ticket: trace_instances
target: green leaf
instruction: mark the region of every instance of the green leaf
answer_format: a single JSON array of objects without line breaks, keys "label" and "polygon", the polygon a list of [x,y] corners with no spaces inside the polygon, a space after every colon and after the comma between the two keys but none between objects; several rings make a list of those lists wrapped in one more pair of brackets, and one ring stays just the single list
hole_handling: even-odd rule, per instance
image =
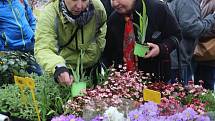
[{"label": "green leaf", "polygon": [[3,65],[2,68],[2,72],[4,72],[8,69],[8,65]]},{"label": "green leaf", "polygon": [[47,116],[49,116],[57,113],[55,112],[57,111],[51,110],[47,113]]}]

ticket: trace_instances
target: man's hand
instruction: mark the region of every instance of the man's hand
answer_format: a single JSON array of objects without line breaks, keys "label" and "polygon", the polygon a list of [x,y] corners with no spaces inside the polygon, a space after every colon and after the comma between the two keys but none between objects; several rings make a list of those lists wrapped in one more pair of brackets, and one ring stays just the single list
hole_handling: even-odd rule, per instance
[{"label": "man's hand", "polygon": [[148,58],[152,58],[158,56],[160,52],[160,49],[158,45],[156,44],[151,43],[147,43],[150,49],[149,52],[143,57],[147,59]]},{"label": "man's hand", "polygon": [[58,77],[58,80],[61,85],[65,85],[70,86],[71,85],[73,81],[73,77],[71,76],[70,75],[68,72],[62,72],[64,73],[60,73]]}]

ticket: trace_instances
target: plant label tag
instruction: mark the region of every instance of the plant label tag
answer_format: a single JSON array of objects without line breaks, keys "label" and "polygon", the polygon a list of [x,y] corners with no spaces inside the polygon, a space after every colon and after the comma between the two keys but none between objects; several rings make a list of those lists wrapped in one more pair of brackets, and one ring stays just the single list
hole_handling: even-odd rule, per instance
[{"label": "plant label tag", "polygon": [[17,84],[21,90],[24,89],[25,85],[25,82],[23,77],[14,76],[15,84]]},{"label": "plant label tag", "polygon": [[33,79],[28,77],[24,77],[26,78],[22,77],[14,76],[15,83],[21,88],[24,88],[26,86],[30,88],[32,90],[36,89],[35,88],[35,84]]},{"label": "plant label tag", "polygon": [[21,96],[22,103],[26,105],[27,103],[27,98],[25,94],[24,95],[24,91],[25,83],[24,78],[16,76],[14,76],[15,84],[20,88]]},{"label": "plant label tag", "polygon": [[35,87],[35,83],[33,79],[28,77],[22,77],[14,76],[15,83],[19,86],[20,89],[23,96],[23,99],[27,101],[26,99],[26,95],[25,97],[23,90],[26,85],[29,89],[30,88],[32,96],[32,97],[34,104],[35,109],[38,117],[38,121],[40,121],[40,117],[38,105],[35,97],[35,93],[34,91]]},{"label": "plant label tag", "polygon": [[161,93],[160,92],[148,89],[144,89],[143,92],[143,97],[144,101],[151,101],[155,103],[160,104],[161,100]]},{"label": "plant label tag", "polygon": [[32,90],[36,89],[35,88],[35,83],[33,79],[31,78],[26,77],[25,80],[26,86],[27,86]]}]

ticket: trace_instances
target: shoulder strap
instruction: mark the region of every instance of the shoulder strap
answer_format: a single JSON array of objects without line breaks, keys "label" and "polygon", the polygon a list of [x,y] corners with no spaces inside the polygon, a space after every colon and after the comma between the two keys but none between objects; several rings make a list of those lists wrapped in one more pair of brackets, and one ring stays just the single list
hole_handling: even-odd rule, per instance
[{"label": "shoulder strap", "polygon": [[54,21],[54,28],[56,35],[57,33],[57,38],[56,38],[58,42],[59,46],[59,51],[58,49],[59,52],[64,48],[70,44],[74,39],[79,29],[79,27],[77,27],[75,31],[68,42],[66,44],[62,45],[59,44],[59,24],[58,26],[59,22],[59,19],[57,14]]},{"label": "shoulder strap", "polygon": [[[70,44],[74,39],[77,33],[80,28],[81,27],[77,27],[74,33],[71,37],[69,41],[65,44],[63,45],[59,45],[59,52],[64,48]],[[97,25],[96,30],[98,33],[99,29],[110,19],[108,19],[105,21],[101,21],[101,19],[99,15],[98,16],[96,12],[96,27]],[[57,35],[57,38],[56,38],[59,42],[59,30],[58,32],[59,27],[58,22],[59,22],[58,17],[60,15],[56,15],[54,23],[55,23],[54,26],[55,31]],[[109,17],[110,18],[114,13],[115,15],[116,11],[113,11]]]},{"label": "shoulder strap", "polygon": [[66,44],[62,45],[59,46],[60,51],[61,50],[70,44],[74,39],[77,34],[77,33],[79,29],[79,27],[77,27],[75,31],[68,42]]}]

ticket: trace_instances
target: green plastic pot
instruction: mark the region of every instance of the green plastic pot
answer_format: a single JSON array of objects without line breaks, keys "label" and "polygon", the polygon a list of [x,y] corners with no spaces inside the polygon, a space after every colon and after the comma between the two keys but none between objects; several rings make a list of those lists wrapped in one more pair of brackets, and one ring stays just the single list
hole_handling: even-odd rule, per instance
[{"label": "green plastic pot", "polygon": [[87,86],[86,82],[74,82],[72,85],[71,94],[72,92],[72,97],[80,96],[84,96],[84,93],[83,95],[82,90],[86,90],[86,84]]},{"label": "green plastic pot", "polygon": [[144,57],[145,55],[149,50],[149,46],[147,44],[143,44],[135,43],[134,51],[134,55],[141,57]]}]

